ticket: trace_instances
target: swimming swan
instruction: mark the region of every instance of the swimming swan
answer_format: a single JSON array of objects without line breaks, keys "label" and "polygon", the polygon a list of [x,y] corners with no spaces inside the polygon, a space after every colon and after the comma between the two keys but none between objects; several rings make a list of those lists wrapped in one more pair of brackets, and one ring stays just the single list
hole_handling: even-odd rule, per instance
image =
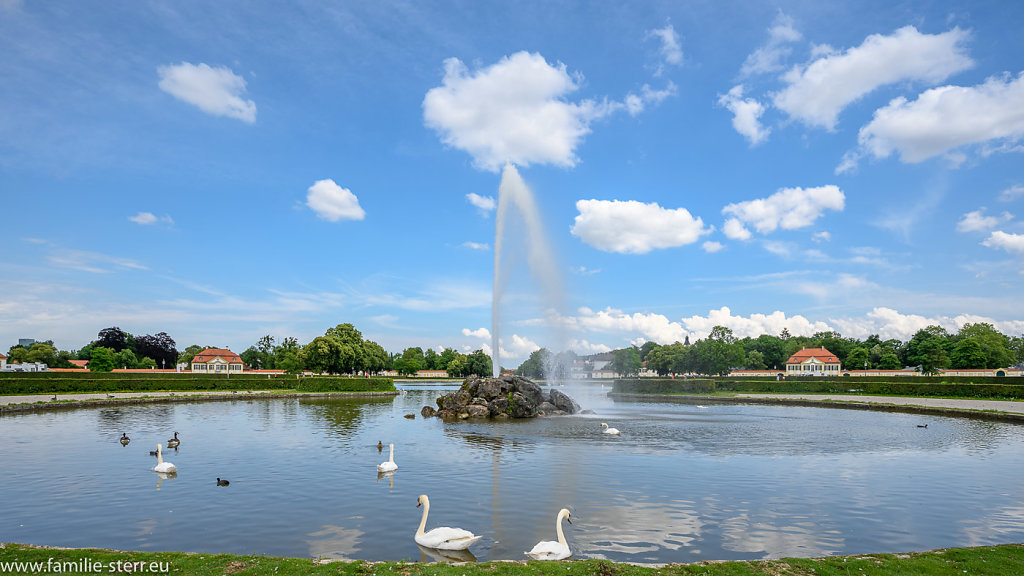
[{"label": "swimming swan", "polygon": [[178,438],[178,432],[176,431],[174,432],[174,436],[173,438],[168,440],[166,445],[170,448],[175,448],[180,444],[180,440]]},{"label": "swimming swan", "polygon": [[605,423],[601,423],[600,427],[603,429],[603,433],[607,434],[616,435],[620,435],[620,431],[616,428],[611,428]]},{"label": "swimming swan", "polygon": [[424,495],[420,495],[417,502],[417,507],[422,505],[423,509],[422,518],[418,529],[414,537],[415,542],[420,545],[429,548],[441,550],[464,550],[482,538],[482,536],[477,536],[470,532],[461,528],[441,527],[434,528],[427,532],[424,532],[430,505],[428,497]]},{"label": "swimming swan", "polygon": [[164,461],[162,457],[162,444],[157,444],[157,452],[158,464],[152,470],[159,473],[175,473],[177,470],[176,466],[172,463]]},{"label": "swimming swan", "polygon": [[556,518],[556,525],[557,541],[542,541],[535,545],[529,552],[524,553],[531,558],[537,560],[561,560],[567,558],[572,555],[564,535],[560,521],[564,518],[571,524],[570,510],[562,508]]},{"label": "swimming swan", "polygon": [[378,472],[391,472],[396,471],[398,467],[394,460],[394,447],[393,443],[389,445],[389,461],[381,463],[377,467]]}]

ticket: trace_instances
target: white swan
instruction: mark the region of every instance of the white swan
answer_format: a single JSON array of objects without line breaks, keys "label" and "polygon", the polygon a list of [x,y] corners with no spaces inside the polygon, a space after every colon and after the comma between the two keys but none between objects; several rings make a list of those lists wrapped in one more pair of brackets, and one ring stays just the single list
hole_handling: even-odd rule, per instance
[{"label": "white swan", "polygon": [[600,427],[603,429],[603,433],[607,434],[616,435],[620,435],[620,431],[616,428],[611,428],[605,423],[601,423]]},{"label": "white swan", "polygon": [[417,507],[422,505],[423,513],[419,527],[414,537],[415,542],[420,545],[429,548],[441,550],[464,550],[482,538],[482,536],[477,536],[470,532],[461,528],[441,527],[434,528],[427,532],[424,532],[430,505],[428,497],[424,495],[420,495],[417,502]]},{"label": "white swan", "polygon": [[529,552],[524,553],[531,558],[537,560],[561,560],[567,558],[572,555],[566,540],[562,528],[561,521],[564,517],[571,524],[570,510],[566,509],[561,509],[556,518],[556,525],[557,541],[542,541],[535,545]]},{"label": "white swan", "polygon": [[158,464],[152,470],[159,473],[175,473],[177,470],[176,466],[172,463],[164,461],[162,457],[162,444],[157,444],[157,452]]},{"label": "white swan", "polygon": [[394,460],[394,443],[389,444],[389,460],[378,465],[377,468],[378,472],[391,472],[396,471],[398,467]]}]

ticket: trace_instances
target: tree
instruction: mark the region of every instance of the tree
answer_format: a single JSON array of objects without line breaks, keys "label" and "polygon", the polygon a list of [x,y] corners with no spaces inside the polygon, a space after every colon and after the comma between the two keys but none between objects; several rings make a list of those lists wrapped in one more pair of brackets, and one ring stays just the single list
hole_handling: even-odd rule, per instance
[{"label": "tree", "polygon": [[198,354],[204,350],[210,348],[209,346],[190,345],[183,351],[179,354],[177,362],[186,364],[186,368],[190,367],[192,359]]},{"label": "tree", "polygon": [[115,368],[115,354],[113,350],[100,346],[92,348],[91,354],[91,358],[88,365],[88,369],[92,372],[109,372]]},{"label": "tree", "polygon": [[481,350],[477,350],[467,356],[467,364],[466,369],[467,375],[474,374],[481,376],[490,376],[492,373],[492,364],[490,356],[486,354]]},{"label": "tree", "polygon": [[957,369],[973,369],[986,367],[987,360],[985,352],[982,347],[977,338],[966,338],[959,341],[955,346],[950,356],[951,367]]},{"label": "tree", "polygon": [[383,371],[386,367],[388,355],[385,349],[374,341],[364,341],[362,346],[363,366],[363,371],[370,374],[375,374]]},{"label": "tree", "polygon": [[175,348],[175,341],[165,332],[160,332],[155,335],[146,335],[135,338],[136,343],[135,352],[137,356],[143,356],[152,358],[162,368],[175,366],[179,354]]},{"label": "tree", "polygon": [[461,353],[455,352],[455,354],[448,363],[446,369],[449,376],[457,376],[461,377],[469,374],[467,367],[467,357]]},{"label": "tree", "polygon": [[992,369],[1009,367],[1014,361],[1014,355],[1010,348],[1011,341],[1009,337],[999,332],[989,323],[968,323],[963,325],[958,333],[957,338],[960,342],[964,339],[973,339],[977,341],[986,360],[984,367]]},{"label": "tree", "polygon": [[741,366],[746,358],[742,345],[738,343],[730,328],[715,325],[707,339],[699,340],[693,347],[694,353],[695,370],[700,373],[724,375],[729,373],[734,368]]},{"label": "tree", "polygon": [[127,348],[115,353],[114,358],[114,362],[115,368],[134,369],[138,367],[138,359],[133,351]]},{"label": "tree", "polygon": [[616,350],[612,352],[612,360],[607,367],[622,376],[636,376],[642,364],[639,351],[634,347],[630,347]]},{"label": "tree", "polygon": [[122,330],[118,327],[110,327],[100,331],[95,342],[95,346],[100,346],[105,347],[115,352],[119,352],[129,347],[129,341],[130,335]]},{"label": "tree", "polygon": [[882,355],[880,359],[877,368],[885,370],[897,370],[903,368],[903,365],[897,355],[891,351]]},{"label": "tree", "polygon": [[420,370],[424,370],[424,355],[421,347],[411,347],[404,350],[400,358],[395,361],[395,368],[400,374],[407,375],[414,375]]},{"label": "tree", "polygon": [[647,341],[641,346],[639,351],[642,362],[647,359],[647,357],[652,350],[657,348],[660,346],[655,342],[651,341]]},{"label": "tree", "polygon": [[280,345],[276,346],[274,351],[275,363],[275,368],[285,370],[288,374],[297,374],[302,372],[305,366],[305,354],[302,348],[298,343],[297,339],[293,337],[287,337],[282,340]]},{"label": "tree", "polygon": [[332,374],[341,373],[342,369],[341,362],[341,346],[336,339],[324,336],[317,336],[303,348],[305,367],[315,372]]},{"label": "tree", "polygon": [[939,326],[932,325],[918,331],[907,344],[907,362],[911,365],[920,366],[921,373],[930,374],[937,373],[938,369],[949,367],[949,358],[945,348],[949,341],[949,336],[947,331]]},{"label": "tree", "polygon": [[869,364],[869,350],[863,347],[857,347],[850,352],[847,357],[846,362],[841,364],[847,369],[854,370],[862,370]]},{"label": "tree", "polygon": [[763,354],[757,350],[752,350],[747,353],[745,365],[746,369],[751,370],[765,370],[767,367],[765,363]]},{"label": "tree", "polygon": [[528,358],[515,370],[516,374],[529,378],[538,379],[547,377],[547,368],[551,361],[552,356],[550,351],[545,348],[541,348],[532,352]]},{"label": "tree", "polygon": [[424,353],[424,363],[425,369],[430,370],[435,370],[440,369],[439,362],[439,356],[437,352],[432,348],[428,348]]}]

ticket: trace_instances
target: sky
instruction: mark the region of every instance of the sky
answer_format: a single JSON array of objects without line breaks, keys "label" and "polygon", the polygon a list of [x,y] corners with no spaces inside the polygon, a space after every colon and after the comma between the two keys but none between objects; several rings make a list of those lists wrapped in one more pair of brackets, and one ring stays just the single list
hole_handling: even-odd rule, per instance
[{"label": "sky", "polygon": [[1005,1],[517,1],[246,2],[144,1],[132,2],[0,0],[0,340],[2,352],[22,338],[49,339],[60,349],[78,350],[111,325],[137,335],[167,332],[182,350],[191,344],[245,350],[264,335],[306,342],[345,321],[392,353],[411,346],[492,352],[495,249],[500,246],[498,328],[502,365],[516,367],[538,347],[589,354],[652,341],[664,344],[706,337],[715,325],[727,326],[737,337],[832,330],[845,336],[908,339],[920,328],[938,324],[955,333],[964,323],[989,322],[1007,336],[1024,332],[1024,3]]}]

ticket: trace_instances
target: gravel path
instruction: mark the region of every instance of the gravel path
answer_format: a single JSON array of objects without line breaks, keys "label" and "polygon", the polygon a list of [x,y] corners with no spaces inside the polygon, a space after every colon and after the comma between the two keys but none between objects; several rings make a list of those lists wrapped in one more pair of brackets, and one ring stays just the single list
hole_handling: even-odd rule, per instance
[{"label": "gravel path", "polygon": [[907,397],[827,394],[737,394],[737,398],[800,400],[839,402],[872,403],[905,406],[916,406],[928,408],[940,408],[977,411],[994,411],[1024,415],[1024,402],[1016,401],[1008,401]]}]

